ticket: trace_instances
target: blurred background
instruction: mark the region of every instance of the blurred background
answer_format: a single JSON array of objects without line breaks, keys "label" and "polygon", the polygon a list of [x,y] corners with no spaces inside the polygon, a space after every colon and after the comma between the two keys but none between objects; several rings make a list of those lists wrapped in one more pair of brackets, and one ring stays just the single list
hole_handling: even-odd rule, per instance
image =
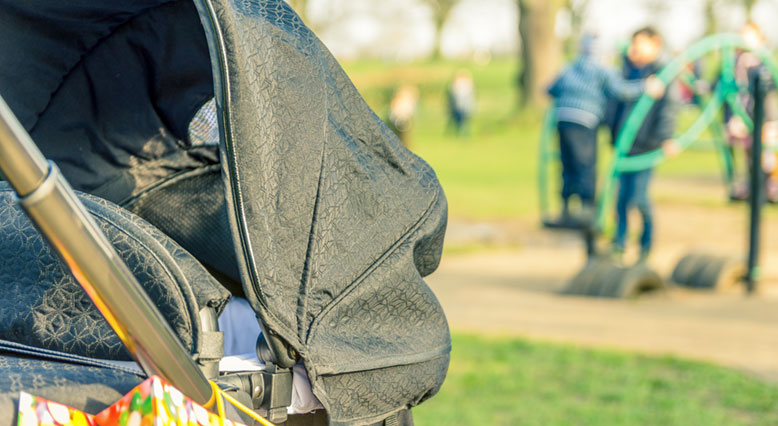
[{"label": "blurred background", "polygon": [[[617,72],[634,30],[653,25],[664,40],[663,57],[670,61],[700,39],[718,33],[736,33],[750,20],[763,31],[763,47],[773,55],[778,44],[778,0],[394,0],[388,3],[363,0],[289,0],[298,13],[332,51],[376,114],[395,130],[408,147],[435,167],[450,203],[449,229],[441,268],[427,280],[446,311],[455,341],[448,379],[438,395],[415,410],[417,425],[502,425],[539,424],[634,425],[657,424],[700,425],[778,424],[778,266],[778,207],[765,206],[761,226],[759,282],[755,292],[747,295],[740,283],[703,289],[671,284],[679,260],[689,253],[709,252],[743,263],[749,245],[749,204],[730,200],[734,184],[722,178],[722,161],[714,146],[715,133],[706,130],[689,149],[657,167],[650,191],[654,209],[654,246],[647,264],[668,283],[662,290],[628,299],[564,294],[588,260],[580,232],[544,229],[539,204],[539,149],[545,114],[551,100],[545,91],[566,65],[575,60],[582,35],[596,32],[601,63]],[[727,53],[713,47],[695,65],[697,78],[714,88]],[[682,134],[699,118],[706,101],[689,99],[678,112],[676,134]],[[613,151],[610,134],[604,127],[599,133],[599,176],[605,175]],[[549,166],[549,210],[558,211],[559,164]],[[631,222],[629,239],[636,240],[641,231],[637,215]],[[638,256],[633,243],[624,255],[630,260]],[[611,207],[605,234],[613,232]],[[726,126],[724,113],[716,118]],[[555,133],[551,145],[558,150]]]}]

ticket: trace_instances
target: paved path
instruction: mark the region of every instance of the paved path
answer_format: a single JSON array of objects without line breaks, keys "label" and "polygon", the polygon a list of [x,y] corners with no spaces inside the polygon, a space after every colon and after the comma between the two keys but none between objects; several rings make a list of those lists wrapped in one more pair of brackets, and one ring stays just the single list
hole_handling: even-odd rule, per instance
[{"label": "paved path", "polygon": [[[761,295],[748,297],[738,293],[720,294],[677,290],[635,301],[609,300],[564,296],[557,293],[583,264],[582,249],[575,238],[531,230],[520,238],[523,248],[444,257],[441,268],[426,280],[438,296],[454,330],[514,335],[594,346],[621,348],[656,354],[666,354],[709,361],[750,371],[764,378],[778,382],[778,262],[770,262],[778,251],[768,243],[765,266],[765,283]],[[665,226],[664,240],[653,263],[661,273],[668,274],[676,261],[698,234],[679,226]],[[717,243],[707,244],[721,249],[731,248],[737,240],[719,238]],[[708,217],[699,220],[720,223],[727,217]],[[704,235],[717,239],[718,228]],[[454,223],[453,234],[461,233],[456,228],[466,226]]]}]

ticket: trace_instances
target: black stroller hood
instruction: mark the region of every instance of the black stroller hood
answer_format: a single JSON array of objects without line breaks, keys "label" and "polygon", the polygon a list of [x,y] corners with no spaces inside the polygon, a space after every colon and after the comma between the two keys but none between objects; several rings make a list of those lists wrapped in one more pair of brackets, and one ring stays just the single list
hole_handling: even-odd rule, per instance
[{"label": "black stroller hood", "polygon": [[[129,195],[150,176],[123,172],[184,152],[191,157],[199,154],[186,146],[186,124],[205,101],[215,97],[220,127],[219,153],[232,237],[244,292],[266,330],[279,336],[301,356],[316,395],[328,410],[332,424],[365,424],[426,399],[438,390],[447,370],[450,341],[446,319],[436,299],[422,278],[438,266],[446,221],[446,201],[432,168],[407,150],[370,109],[327,49],[283,1],[197,0],[194,8],[189,1],[155,1],[35,0],[20,2],[0,0],[4,11],[0,18],[0,92],[38,143],[78,189],[99,194],[106,182]],[[134,53],[129,60],[120,54],[125,51]]]}]

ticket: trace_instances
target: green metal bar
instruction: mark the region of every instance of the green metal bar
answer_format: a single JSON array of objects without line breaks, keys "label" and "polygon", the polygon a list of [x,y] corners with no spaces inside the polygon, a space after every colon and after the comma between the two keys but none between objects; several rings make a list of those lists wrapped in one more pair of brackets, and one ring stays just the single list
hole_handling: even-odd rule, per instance
[{"label": "green metal bar", "polygon": [[[722,96],[717,89],[717,94],[711,97],[699,118],[692,124],[686,132],[675,139],[682,150],[686,149],[697,141],[702,134],[716,118],[717,113],[720,109],[723,103]],[[665,154],[660,150],[655,150],[647,153],[631,156],[623,157],[617,167],[619,173],[638,171],[653,167],[665,160]]]},{"label": "green metal bar", "polygon": [[544,220],[550,217],[549,208],[548,180],[549,170],[548,170],[553,156],[551,147],[556,123],[556,109],[552,104],[544,114],[543,125],[541,133],[539,148],[538,181],[538,191],[541,219]]},{"label": "green metal bar", "polygon": [[730,146],[727,142],[727,138],[724,126],[719,120],[714,120],[714,121],[709,128],[713,134],[713,142],[719,153],[719,157],[723,171],[723,179],[725,186],[729,189],[731,189],[734,181],[734,163]]},{"label": "green metal bar", "polygon": [[727,105],[731,108],[733,113],[741,119],[744,123],[749,131],[752,132],[754,127],[753,121],[746,110],[738,100],[736,93],[728,93],[725,99]]},{"label": "green metal bar", "polygon": [[[606,217],[606,211],[612,202],[616,179],[622,171],[621,163],[627,160],[629,151],[634,143],[635,138],[646,116],[654,104],[654,100],[645,94],[638,99],[616,140],[614,155],[605,178],[598,208],[596,222],[599,229],[604,229]],[[763,48],[756,50],[747,45],[738,34],[721,34],[711,36],[697,42],[672,60],[657,74],[657,78],[668,85],[677,77],[689,62],[695,61],[711,51],[737,48],[747,50],[755,53],[765,65],[774,79],[778,82],[778,64],[768,51]],[[646,166],[638,170],[656,166],[665,159],[660,149],[653,152],[644,154],[650,159],[639,165]]]}]

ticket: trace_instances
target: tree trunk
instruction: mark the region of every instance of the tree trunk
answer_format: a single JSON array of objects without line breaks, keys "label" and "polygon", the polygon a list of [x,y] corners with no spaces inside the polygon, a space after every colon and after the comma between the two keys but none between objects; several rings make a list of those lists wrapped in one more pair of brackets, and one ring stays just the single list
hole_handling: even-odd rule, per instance
[{"label": "tree trunk", "polygon": [[752,13],[755,6],[757,2],[757,0],[743,0],[743,5],[745,9],[746,13],[746,17],[748,20],[753,19]]},{"label": "tree trunk", "polygon": [[589,5],[590,0],[566,0],[565,6],[569,12],[570,16],[570,32],[569,36],[565,42],[565,53],[567,57],[573,57],[577,53],[581,37],[583,32],[585,16]]},{"label": "tree trunk", "polygon": [[718,32],[718,23],[716,15],[716,0],[705,0],[704,7],[705,29],[705,34],[710,35],[714,34]]},{"label": "tree trunk", "polygon": [[435,25],[435,35],[433,55],[433,59],[438,59],[442,57],[442,52],[441,48],[442,36],[443,27],[445,23],[445,17],[443,17],[438,13],[436,13],[434,21]]},{"label": "tree trunk", "polygon": [[561,63],[562,51],[562,44],[555,35],[554,28],[557,13],[560,7],[560,0],[519,0],[519,32],[521,39],[521,71],[519,75],[520,101],[522,107],[533,105],[544,105],[547,101],[546,88],[558,71]]},{"label": "tree trunk", "polygon": [[451,11],[458,2],[458,0],[426,0],[425,2],[431,7],[433,14],[433,18],[435,26],[435,42],[433,56],[435,58],[441,57],[441,47],[442,31]]}]

